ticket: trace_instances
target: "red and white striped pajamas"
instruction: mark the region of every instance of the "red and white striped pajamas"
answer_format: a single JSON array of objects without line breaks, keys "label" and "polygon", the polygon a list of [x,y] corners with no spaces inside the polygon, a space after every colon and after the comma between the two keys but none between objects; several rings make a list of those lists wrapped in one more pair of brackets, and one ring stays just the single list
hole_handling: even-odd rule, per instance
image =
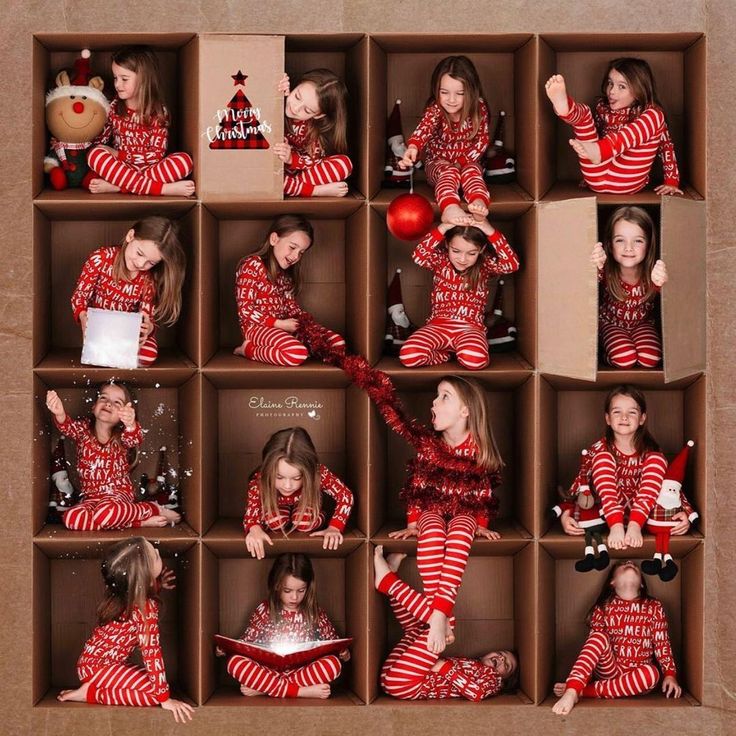
[{"label": "red and white striped pajamas", "polygon": [[121,529],[140,526],[140,522],[159,513],[158,505],[151,502],[136,502],[130,477],[127,450],[141,444],[143,440],[142,428],[137,423],[132,430],[123,430],[119,439],[113,438],[105,444],[100,443],[94,433],[93,420],[74,420],[67,416],[62,424],[55,423],[60,433],[74,440],[77,447],[77,472],[80,482],[83,501],[63,513],[62,519],[65,526],[70,529],[90,531],[104,529]]},{"label": "red and white striped pajamas", "polygon": [[[259,362],[282,366],[298,366],[305,362],[309,354],[306,346],[289,333],[275,327],[275,322],[282,319],[299,318],[304,312],[293,297],[292,282],[286,273],[280,272],[275,283],[270,280],[265,264],[260,256],[254,254],[243,259],[239,264],[236,275],[236,300],[241,331],[245,344],[245,357]],[[330,345],[341,350],[346,345],[343,337],[329,330],[330,336]]]},{"label": "red and white striped pajamas", "polygon": [[[100,247],[89,255],[84,264],[71,298],[71,304],[75,321],[79,322],[80,314],[90,307],[116,311],[145,313],[153,320],[156,291],[154,280],[150,273],[145,271],[137,273],[131,281],[117,280],[113,275],[114,264],[117,257],[123,257],[119,246]],[[139,348],[138,361],[140,366],[149,366],[155,362],[158,352],[157,341],[154,329]]]},{"label": "red and white striped pajamas", "polygon": [[641,694],[652,690],[658,682],[660,674],[654,662],[655,656],[664,676],[676,677],[676,669],[671,649],[665,612],[660,601],[653,599],[638,599],[627,601],[616,596],[603,607],[597,607],[592,614],[591,631],[566,681],[566,687],[574,689],[583,697],[611,698],[626,697]]},{"label": "red and white striped pajamas", "polygon": [[398,578],[393,572],[388,572],[379,583],[378,590],[387,595],[404,632],[402,639],[391,652],[383,665],[380,677],[381,686],[387,694],[403,699],[435,699],[463,697],[476,702],[500,692],[503,685],[501,678],[494,670],[473,659],[456,657],[448,658],[437,673],[431,670],[440,656],[430,652],[427,646],[428,622],[431,608],[428,598],[420,594]]},{"label": "red and white striped pajamas", "polygon": [[[227,662],[227,672],[244,686],[273,697],[297,697],[300,687],[329,683],[338,677],[342,668],[340,659],[333,655],[322,657],[302,667],[280,671],[270,668],[242,655],[234,655]],[[255,610],[242,637],[243,641],[266,644],[276,641],[304,642],[318,640],[330,640],[340,638],[325,612],[320,608],[316,628],[309,627],[302,612],[282,610],[277,621],[271,619],[268,601],[263,601]]]},{"label": "red and white striped pajamas", "polygon": [[352,172],[353,166],[349,156],[342,154],[326,155],[318,143],[310,143],[309,139],[312,123],[308,120],[303,121],[287,120],[285,137],[292,149],[291,158],[285,167],[284,178],[284,192],[287,196],[300,197],[311,197],[316,185],[340,182],[346,180]]},{"label": "red and white striped pajamas", "polygon": [[646,186],[655,156],[659,153],[662,159],[664,172],[664,184],[679,187],[679,173],[673,146],[663,111],[655,106],[648,106],[639,116],[634,116],[631,107],[613,111],[604,100],[596,105],[595,118],[587,105],[575,102],[568,96],[569,114],[560,118],[572,125],[575,136],[579,140],[598,143],[602,161],[596,165],[584,157],[579,159],[582,175],[592,191],[601,193],[630,194],[638,192]]},{"label": "red and white striped pajamas", "polygon": [[613,298],[606,285],[604,271],[599,271],[600,280],[599,335],[607,362],[614,367],[624,369],[632,368],[637,364],[645,368],[655,368],[662,360],[662,343],[654,318],[655,298],[647,299],[642,282],[633,285],[620,281],[627,295],[624,301]]},{"label": "red and white striped pajamas", "polygon": [[424,155],[428,182],[434,187],[435,197],[441,211],[452,205],[460,205],[459,191],[461,187],[465,200],[470,203],[480,199],[486,207],[490,204],[490,195],[483,179],[483,169],[481,161],[489,144],[489,112],[485,101],[479,99],[480,121],[478,130],[471,139],[473,124],[470,116],[464,120],[452,123],[438,103],[433,103],[426,108],[422,118],[406,144],[416,146],[419,152],[424,151]]},{"label": "red and white striped pajamas", "polygon": [[[301,498],[301,489],[288,497],[277,492],[277,502],[278,514],[275,518],[265,516],[262,506],[259,486],[260,472],[256,472],[249,482],[243,524],[245,535],[253,527],[258,525],[267,530],[275,531],[293,529],[303,532],[309,532],[322,528],[325,522],[325,515],[321,512],[315,517],[301,518],[296,510]],[[343,532],[352,509],[353,495],[346,485],[324,465],[320,463],[320,491],[334,499],[335,509],[328,526]]]},{"label": "red and white striped pajamas", "polygon": [[141,195],[161,195],[163,184],[177,182],[187,177],[192,172],[193,164],[191,156],[186,153],[175,153],[165,156],[168,143],[168,116],[145,125],[138,114],[126,107],[122,114],[117,111],[121,103],[117,98],[111,103],[104,139],[112,135],[115,154],[100,146],[92,148],[88,154],[88,163],[91,169],[106,181],[120,188],[123,192]]},{"label": "red and white striped pajamas", "polygon": [[[158,602],[148,598],[144,610],[135,607],[129,617],[107,623],[96,628],[86,643],[77,664],[78,677],[82,683],[89,683],[86,702],[110,705],[155,706],[169,699],[169,691],[161,649],[158,622]],[[136,646],[141,650],[144,667],[125,664]]]},{"label": "red and white striped pajamas", "polygon": [[602,510],[609,528],[618,523],[624,523],[626,515],[643,528],[657,500],[667,467],[666,457],[660,452],[651,451],[641,454],[626,455],[615,446],[610,447],[603,438],[589,448],[589,456],[582,462],[591,464],[590,478],[600,499]]},{"label": "red and white striped pajamas", "polygon": [[484,321],[488,291],[488,281],[491,276],[514,273],[520,267],[518,258],[502,233],[496,230],[487,240],[495,255],[485,252],[479,256],[482,260],[480,277],[476,289],[469,289],[465,279],[451,264],[444,242],[444,235],[435,228],[415,248],[412,257],[416,264],[433,272],[433,288],[431,296],[431,313],[426,325],[414,332],[401,347],[399,358],[404,366],[412,368],[427,365],[436,365],[448,361],[451,352],[455,352],[458,362],[467,369],[476,370],[486,367],[489,361],[489,353]]}]

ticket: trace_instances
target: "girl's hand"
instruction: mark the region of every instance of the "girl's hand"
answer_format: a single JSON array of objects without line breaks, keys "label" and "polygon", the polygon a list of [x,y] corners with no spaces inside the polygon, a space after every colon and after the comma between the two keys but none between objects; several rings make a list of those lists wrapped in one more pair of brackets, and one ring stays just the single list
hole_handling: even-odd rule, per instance
[{"label": "girl's hand", "polygon": [[661,259],[656,261],[651,273],[651,280],[657,287],[661,287],[668,281],[668,276],[665,263]]},{"label": "girl's hand", "polygon": [[625,538],[624,527],[622,523],[618,523],[611,526],[607,539],[607,545],[613,549],[625,549],[624,536]]},{"label": "girl's hand", "polygon": [[678,521],[678,524],[670,529],[670,534],[677,536],[686,534],[690,530],[691,523],[686,512],[680,511],[672,516],[672,521]]},{"label": "girl's hand", "polygon": [[579,526],[579,524],[570,511],[566,510],[561,515],[560,519],[563,530],[565,534],[576,536],[584,535],[585,531]]},{"label": "girl's hand", "polygon": [[287,97],[290,92],[290,83],[288,74],[284,73],[278,83],[276,88],[277,92],[282,94]]},{"label": "girl's hand", "polygon": [[443,222],[437,226],[437,230],[442,234],[445,235],[448,231],[454,227],[455,226],[451,223],[447,223]]},{"label": "girl's hand", "polygon": [[167,590],[173,590],[176,586],[176,576],[173,570],[165,566],[160,575],[159,580],[161,588]]},{"label": "girl's hand", "polygon": [[442,658],[438,658],[434,664],[431,669],[432,672],[439,672],[446,662],[446,660]]},{"label": "girl's hand", "polygon": [[291,147],[289,143],[284,139],[283,141],[278,143],[274,144],[272,149],[274,154],[284,163],[290,161],[291,157]]},{"label": "girl's hand", "polygon": [[412,168],[416,162],[418,157],[418,149],[414,144],[408,146],[402,159],[398,162],[399,168],[403,170]]},{"label": "girl's hand", "polygon": [[215,656],[218,657],[222,657],[226,656],[226,654],[219,646],[215,646]]},{"label": "girl's hand", "polygon": [[311,533],[309,537],[323,537],[323,549],[337,550],[343,540],[343,536],[341,532],[335,528],[328,526],[326,529],[317,531]]},{"label": "girl's hand", "polygon": [[146,312],[142,312],[142,321],[140,330],[139,345],[142,345],[148,337],[153,331],[154,328],[153,323],[150,317]]},{"label": "girl's hand", "polygon": [[294,333],[297,331],[299,324],[298,320],[294,318],[287,318],[289,319],[277,320],[275,321],[274,326],[278,329],[280,329],[290,333]]},{"label": "girl's hand", "polygon": [[265,531],[260,526],[254,526],[249,531],[246,537],[246,546],[252,557],[262,560],[265,556],[265,550],[264,543],[268,543],[269,546],[273,546],[273,542]]},{"label": "girl's hand", "polygon": [[475,530],[475,536],[485,538],[485,539],[496,540],[500,539],[501,537],[500,533],[481,526],[477,526]]},{"label": "girl's hand", "polygon": [[79,315],[79,321],[83,336],[84,337],[86,333],[87,320],[88,314],[87,316],[87,311],[82,311]]},{"label": "girl's hand", "polygon": [[483,219],[474,221],[473,226],[481,230],[487,237],[491,237],[496,231],[494,227],[490,223],[487,219],[483,218]]},{"label": "girl's hand", "polygon": [[408,526],[404,529],[388,533],[390,538],[399,540],[406,539],[417,536],[418,534],[417,523],[412,523],[407,525]]},{"label": "girl's hand", "polygon": [[665,677],[662,683],[661,689],[667,698],[671,697],[680,698],[682,690],[675,677],[670,675]]},{"label": "girl's hand", "polygon": [[675,186],[663,184],[655,187],[654,191],[659,195],[672,195],[676,194],[683,195],[683,191]]},{"label": "girl's hand", "polygon": [[630,521],[625,534],[624,542],[624,546],[630,546],[634,548],[640,548],[643,544],[643,538],[641,532],[641,528],[637,522]]},{"label": "girl's hand", "polygon": [[55,390],[48,390],[46,396],[46,406],[60,424],[65,420],[66,416],[62,401]]},{"label": "girl's hand", "polygon": [[350,660],[351,656],[349,649],[345,649],[338,654],[338,658],[342,661],[344,662],[348,662]]},{"label": "girl's hand", "polygon": [[602,270],[606,261],[607,257],[604,249],[602,243],[599,242],[595,245],[591,254],[590,260],[596,267],[599,271]]},{"label": "girl's hand", "polygon": [[192,716],[194,711],[193,707],[186,703],[172,698],[170,698],[162,703],[161,702],[161,707],[165,710],[171,711],[176,722],[184,723],[192,720]]},{"label": "girl's hand", "polygon": [[131,403],[129,401],[119,412],[119,416],[126,429],[132,429],[135,425],[136,420],[135,417],[135,411]]}]

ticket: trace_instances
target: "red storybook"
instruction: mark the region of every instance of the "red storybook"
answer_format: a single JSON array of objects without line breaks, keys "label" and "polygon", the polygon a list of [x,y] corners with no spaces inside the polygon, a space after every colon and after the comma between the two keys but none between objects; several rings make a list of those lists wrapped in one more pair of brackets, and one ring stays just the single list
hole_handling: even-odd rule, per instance
[{"label": "red storybook", "polygon": [[228,655],[243,655],[273,669],[282,670],[303,666],[321,657],[333,654],[338,654],[352,644],[353,638],[299,642],[275,642],[269,645],[253,643],[216,634],[214,638],[216,645]]}]

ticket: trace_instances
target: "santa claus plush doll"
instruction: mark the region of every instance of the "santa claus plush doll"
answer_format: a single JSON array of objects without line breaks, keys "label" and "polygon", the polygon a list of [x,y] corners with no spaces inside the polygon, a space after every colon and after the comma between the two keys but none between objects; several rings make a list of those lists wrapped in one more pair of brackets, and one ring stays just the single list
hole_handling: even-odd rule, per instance
[{"label": "santa claus plush doll", "polygon": [[493,309],[485,314],[485,321],[489,350],[494,353],[507,352],[515,349],[517,338],[517,328],[511,321],[504,316],[503,295],[504,279],[499,279],[494,299]]},{"label": "santa claus plush doll", "polygon": [[672,580],[677,575],[678,567],[669,553],[669,543],[672,529],[682,523],[685,516],[691,524],[697,520],[699,516],[682,492],[682,488],[690,447],[694,446],[694,442],[690,439],[686,445],[668,466],[657,501],[647,521],[646,530],[655,535],[655,553],[653,559],[642,562],[641,568],[644,573],[650,575],[658,575],[661,580],[667,582]]},{"label": "santa claus plush doll", "polygon": [[63,439],[59,438],[51,457],[50,470],[50,493],[47,523],[60,523],[62,513],[76,504],[76,493],[69,479]]},{"label": "santa claus plush doll", "polygon": [[388,355],[398,356],[400,350],[406,340],[417,328],[410,320],[405,310],[401,289],[401,282],[400,277],[401,269],[397,269],[388,290],[385,338],[385,348]]}]

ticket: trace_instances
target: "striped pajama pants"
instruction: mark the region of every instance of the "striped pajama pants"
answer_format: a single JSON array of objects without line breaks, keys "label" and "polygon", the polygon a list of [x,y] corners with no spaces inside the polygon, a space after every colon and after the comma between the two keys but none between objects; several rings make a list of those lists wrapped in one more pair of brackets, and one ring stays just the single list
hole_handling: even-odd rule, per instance
[{"label": "striped pajama pants", "polygon": [[93,531],[107,529],[122,529],[140,526],[140,522],[160,513],[157,505],[151,502],[135,502],[121,497],[111,497],[99,499],[91,499],[83,501],[63,513],[62,520],[66,528],[73,530]]},{"label": "striped pajama pants", "polygon": [[645,368],[654,368],[659,364],[662,358],[662,346],[661,339],[655,325],[651,322],[641,322],[635,327],[628,329],[608,324],[600,326],[600,337],[607,362],[615,368],[627,369],[632,368],[637,364]]},{"label": "striped pajama pants", "polygon": [[324,684],[334,681],[339,675],[342,668],[341,662],[337,656],[331,655],[320,658],[302,667],[282,672],[270,668],[244,656],[234,655],[227,662],[227,672],[245,686],[271,697],[282,698],[291,698],[298,697],[299,688],[312,685]]},{"label": "striped pajama pants", "polygon": [[158,354],[157,340],[152,332],[139,348],[138,357],[139,367],[146,367],[151,365],[156,361]]},{"label": "striped pajama pants", "polygon": [[103,147],[95,147],[88,153],[88,164],[93,171],[106,181],[120,188],[122,192],[143,195],[161,195],[163,184],[176,182],[186,178],[191,173],[193,166],[192,158],[186,153],[174,153],[165,157],[160,161],[152,165],[139,167],[120,160]]},{"label": "striped pajama pants", "polygon": [[[582,697],[609,698],[627,697],[646,693],[655,687],[659,678],[659,672],[654,664],[624,665],[616,659],[607,635],[602,632],[592,632],[588,637],[566,681],[566,687],[575,689]],[[598,679],[591,681],[594,673]]]},{"label": "striped pajama pants", "polygon": [[318,185],[344,181],[351,173],[353,168],[352,163],[348,156],[342,155],[334,155],[324,157],[307,168],[300,170],[285,169],[284,176],[284,192],[287,196],[298,197],[312,197],[314,187]]},{"label": "striped pajama pants", "polygon": [[441,211],[445,210],[450,205],[460,205],[459,191],[461,187],[465,199],[469,204],[479,199],[488,207],[490,203],[490,195],[483,179],[483,170],[479,163],[469,163],[462,166],[444,161],[431,161],[426,163],[426,173],[428,182],[434,187],[435,198]]},{"label": "striped pajama pants", "polygon": [[[246,358],[256,361],[273,365],[290,367],[299,366],[307,360],[309,354],[306,346],[286,331],[271,327],[256,324],[246,329],[244,336],[245,346],[244,352]],[[339,349],[345,347],[344,338],[336,333],[329,331],[329,346]]]},{"label": "striped pajama pants", "polygon": [[157,706],[161,703],[154,695],[154,688],[149,676],[145,669],[141,667],[123,664],[115,664],[99,668],[82,665],[78,666],[78,675],[81,682],[90,684],[86,697],[88,703],[94,703],[106,705],[145,706]]},{"label": "striped pajama pants", "polygon": [[459,320],[445,319],[434,319],[411,334],[402,347],[399,356],[401,362],[405,367],[413,368],[421,366],[442,364],[450,359],[451,352],[455,352],[458,362],[465,368],[472,370],[484,369],[489,364],[489,350],[485,330],[480,326]]}]

